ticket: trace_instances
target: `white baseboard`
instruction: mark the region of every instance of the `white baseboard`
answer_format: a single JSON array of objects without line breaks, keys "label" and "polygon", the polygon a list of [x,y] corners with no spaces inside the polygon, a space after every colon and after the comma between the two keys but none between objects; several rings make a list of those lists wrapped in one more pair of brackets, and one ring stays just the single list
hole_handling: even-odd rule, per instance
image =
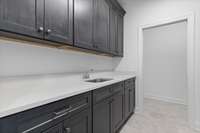
[{"label": "white baseboard", "polygon": [[200,131],[200,122],[196,122],[195,129],[198,131]]},{"label": "white baseboard", "polygon": [[136,113],[141,113],[141,111],[139,107],[137,106],[136,105],[135,112]]},{"label": "white baseboard", "polygon": [[146,98],[158,100],[166,102],[179,104],[186,105],[187,105],[185,101],[181,99],[179,99],[168,97],[158,96],[151,94],[145,94],[144,97]]}]

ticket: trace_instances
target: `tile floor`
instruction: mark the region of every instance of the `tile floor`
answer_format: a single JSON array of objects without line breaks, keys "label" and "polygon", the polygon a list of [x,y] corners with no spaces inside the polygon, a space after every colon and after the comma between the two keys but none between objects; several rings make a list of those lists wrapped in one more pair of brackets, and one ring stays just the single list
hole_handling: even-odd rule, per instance
[{"label": "tile floor", "polygon": [[200,133],[191,129],[187,123],[187,110],[186,106],[182,105],[175,104],[149,99],[145,99],[144,102],[144,112],[140,114],[135,114],[127,123],[121,131],[120,133]]}]

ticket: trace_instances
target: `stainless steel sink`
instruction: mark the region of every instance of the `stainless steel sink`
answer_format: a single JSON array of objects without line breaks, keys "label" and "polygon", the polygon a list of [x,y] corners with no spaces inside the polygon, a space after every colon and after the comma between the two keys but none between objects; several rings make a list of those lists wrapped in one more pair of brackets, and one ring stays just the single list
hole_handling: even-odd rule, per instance
[{"label": "stainless steel sink", "polygon": [[99,83],[109,81],[114,79],[106,78],[96,78],[98,79],[86,80],[86,82],[96,83]]}]

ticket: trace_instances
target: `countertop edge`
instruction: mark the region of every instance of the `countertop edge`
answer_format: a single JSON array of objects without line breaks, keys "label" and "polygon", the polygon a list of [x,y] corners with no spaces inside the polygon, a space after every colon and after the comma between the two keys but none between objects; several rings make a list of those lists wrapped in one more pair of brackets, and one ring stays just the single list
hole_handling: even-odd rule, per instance
[{"label": "countertop edge", "polygon": [[28,104],[24,106],[22,106],[8,110],[7,110],[0,112],[0,119],[14,115],[21,112],[27,111],[31,109],[46,105],[60,100],[72,97],[78,95],[101,88],[107,86],[123,81],[127,80],[131,78],[135,78],[137,76],[135,75],[127,75],[127,77],[119,80],[115,80],[111,82],[107,82],[106,84],[102,84],[98,85],[96,83],[96,86],[92,88],[83,89],[83,90],[65,94],[52,98],[44,100],[43,100],[36,102]]}]

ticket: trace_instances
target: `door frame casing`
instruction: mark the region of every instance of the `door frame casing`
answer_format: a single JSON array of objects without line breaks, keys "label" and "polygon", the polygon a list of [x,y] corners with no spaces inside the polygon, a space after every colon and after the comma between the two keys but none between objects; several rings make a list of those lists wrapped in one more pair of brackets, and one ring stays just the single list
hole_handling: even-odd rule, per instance
[{"label": "door frame casing", "polygon": [[197,106],[198,101],[197,86],[197,55],[195,39],[195,16],[193,12],[180,16],[167,19],[148,24],[144,24],[140,26],[139,25],[138,34],[138,52],[137,71],[138,78],[137,79],[137,83],[138,101],[138,111],[141,112],[143,111],[144,94],[143,75],[143,48],[144,44],[143,40],[144,38],[143,33],[144,29],[151,28],[164,25],[170,24],[182,21],[187,21],[187,70],[187,80],[188,100],[188,120],[190,125],[194,128],[198,128],[198,119],[197,115],[198,111]]}]

